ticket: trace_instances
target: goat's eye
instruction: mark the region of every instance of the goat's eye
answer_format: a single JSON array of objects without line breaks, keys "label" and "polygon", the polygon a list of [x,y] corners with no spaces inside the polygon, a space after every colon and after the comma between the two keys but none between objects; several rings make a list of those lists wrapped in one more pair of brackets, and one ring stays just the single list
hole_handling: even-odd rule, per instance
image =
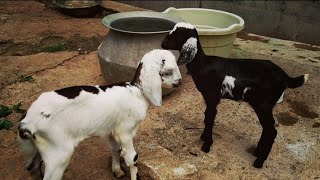
[{"label": "goat's eye", "polygon": [[164,64],[165,63],[165,59],[162,59],[162,63]]},{"label": "goat's eye", "polygon": [[171,76],[173,74],[172,70],[168,71],[167,71],[162,74],[165,76]]}]

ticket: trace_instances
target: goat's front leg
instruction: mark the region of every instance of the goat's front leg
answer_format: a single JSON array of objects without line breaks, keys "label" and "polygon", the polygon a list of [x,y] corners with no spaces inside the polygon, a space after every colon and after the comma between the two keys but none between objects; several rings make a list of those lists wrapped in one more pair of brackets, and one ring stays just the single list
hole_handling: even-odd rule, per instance
[{"label": "goat's front leg", "polygon": [[26,170],[31,171],[36,170],[34,171],[38,171],[41,167],[40,168],[41,164],[42,158],[39,152],[37,151],[36,151],[31,159],[30,158],[25,166]]},{"label": "goat's front leg", "polygon": [[133,144],[133,137],[131,137],[127,135],[123,135],[120,137],[121,151],[121,157],[123,157],[127,166],[130,168],[130,172],[131,180],[133,180],[140,179],[138,173],[137,165],[136,164],[138,159],[138,155],[135,150]]},{"label": "goat's front leg", "polygon": [[117,178],[121,178],[121,177],[125,176],[125,174],[123,170],[121,169],[120,162],[120,153],[121,149],[120,145],[116,142],[112,134],[107,137],[107,142],[111,150],[112,154],[112,172],[113,172],[115,177]]},{"label": "goat's front leg", "polygon": [[210,96],[204,96],[206,104],[205,117],[204,121],[205,127],[203,132],[201,136],[201,140],[205,141],[204,142],[201,149],[205,152],[207,153],[210,151],[210,147],[213,143],[212,134],[214,123],[217,111],[217,106],[220,100],[220,97]]},{"label": "goat's front leg", "polygon": [[45,169],[44,180],[58,180],[62,179],[63,175],[64,172],[70,161],[73,151],[74,148],[63,148],[51,147],[46,151],[42,151],[41,154],[44,160],[45,165]]},{"label": "goat's front leg", "polygon": [[263,166],[264,161],[267,159],[269,154],[271,150],[275,139],[277,135],[277,131],[274,126],[275,121],[273,117],[272,110],[272,106],[257,105],[252,107],[254,108],[254,109],[257,114],[259,121],[263,128],[263,130],[255,151],[254,154],[257,158],[254,163],[253,166],[257,168],[262,168]]},{"label": "goat's front leg", "polygon": [[41,170],[42,160],[41,154],[36,150],[34,154],[31,159],[30,158],[25,166],[26,170],[27,170],[36,178],[38,178],[43,179],[43,175]]}]

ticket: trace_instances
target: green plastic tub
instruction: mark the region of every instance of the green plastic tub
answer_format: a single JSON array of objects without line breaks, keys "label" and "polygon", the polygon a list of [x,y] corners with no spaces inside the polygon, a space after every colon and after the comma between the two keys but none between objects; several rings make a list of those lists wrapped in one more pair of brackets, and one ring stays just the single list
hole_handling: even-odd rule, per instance
[{"label": "green plastic tub", "polygon": [[179,17],[185,21],[195,26],[198,32],[201,44],[205,53],[208,55],[212,55],[224,57],[229,57],[232,51],[234,42],[236,37],[236,33],[240,31],[244,28],[244,20],[240,17],[234,14],[223,11],[217,10],[208,9],[200,8],[184,8],[178,9],[171,7],[162,12],[174,16]]}]

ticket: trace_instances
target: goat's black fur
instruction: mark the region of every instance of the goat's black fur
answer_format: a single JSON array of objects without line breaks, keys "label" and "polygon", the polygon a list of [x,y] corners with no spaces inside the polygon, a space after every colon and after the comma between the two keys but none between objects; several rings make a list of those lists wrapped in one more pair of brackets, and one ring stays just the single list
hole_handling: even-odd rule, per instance
[{"label": "goat's black fur", "polygon": [[[273,108],[286,88],[295,88],[304,84],[309,75],[304,75],[294,78],[289,77],[282,69],[270,61],[266,60],[242,59],[237,59],[225,58],[214,56],[206,56],[202,49],[196,29],[189,24],[179,24],[165,38],[162,43],[162,49],[180,50],[180,56],[178,60],[179,65],[185,64],[197,88],[201,92],[206,104],[205,117],[204,121],[205,125],[201,138],[204,142],[202,149],[205,152],[210,152],[210,147],[213,143],[212,134],[212,129],[214,124],[214,120],[217,112],[216,108],[219,103],[221,98],[226,98],[238,101],[239,100],[248,102],[254,109],[263,128],[262,134],[254,153],[257,158],[252,166],[260,169],[267,158],[270,152],[275,139],[277,135],[277,131],[274,126],[275,121],[272,112]],[[227,76],[232,77],[234,83],[223,83]],[[224,93],[224,87],[231,91]],[[188,43],[191,37],[192,43]]]}]

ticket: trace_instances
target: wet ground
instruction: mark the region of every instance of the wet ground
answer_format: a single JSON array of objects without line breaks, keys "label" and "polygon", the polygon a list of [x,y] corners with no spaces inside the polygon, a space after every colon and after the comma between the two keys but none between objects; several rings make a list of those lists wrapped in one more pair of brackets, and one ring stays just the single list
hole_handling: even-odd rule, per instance
[{"label": "wet ground", "polygon": [[[165,99],[161,108],[151,107],[135,141],[141,162],[141,173],[146,175],[142,179],[150,179],[149,175],[143,169],[149,157],[156,157],[148,161],[158,162],[162,159],[164,163],[172,161],[189,163],[197,168],[197,179],[320,179],[320,147],[319,143],[320,123],[320,99],[319,95],[320,81],[320,54],[319,47],[305,44],[242,33],[235,43],[235,49],[232,56],[242,58],[250,58],[269,59],[282,67],[291,77],[309,73],[311,78],[302,88],[286,90],[284,102],[275,106],[274,113],[278,134],[276,141],[263,169],[256,169],[251,166],[255,158],[248,151],[254,146],[260,137],[261,129],[256,116],[252,109],[245,103],[234,102],[229,100],[223,100],[219,106],[213,135],[215,143],[207,155],[200,150],[201,146],[200,135],[202,131],[205,106],[200,94],[195,87],[189,75],[184,78],[182,87]],[[27,109],[34,100],[43,92],[74,85],[84,85],[107,84],[101,75],[96,50],[101,41],[108,31],[101,23],[101,16],[79,19],[66,16],[52,8],[41,3],[30,1],[0,1],[0,103],[11,107],[21,101],[23,109]],[[85,141],[79,145],[65,174],[64,179],[114,179],[110,170],[111,164],[110,153],[103,139],[93,138]],[[17,125],[21,117],[21,113],[13,113],[6,118],[12,122],[14,126],[9,130],[0,130],[0,179],[31,179],[29,173],[24,170],[25,158],[21,155],[16,138]],[[150,154],[144,147],[161,146],[169,156]],[[116,4],[111,8],[125,11],[127,7]],[[169,173],[170,169],[163,168],[164,173]],[[174,179],[187,179],[179,176]]]}]

